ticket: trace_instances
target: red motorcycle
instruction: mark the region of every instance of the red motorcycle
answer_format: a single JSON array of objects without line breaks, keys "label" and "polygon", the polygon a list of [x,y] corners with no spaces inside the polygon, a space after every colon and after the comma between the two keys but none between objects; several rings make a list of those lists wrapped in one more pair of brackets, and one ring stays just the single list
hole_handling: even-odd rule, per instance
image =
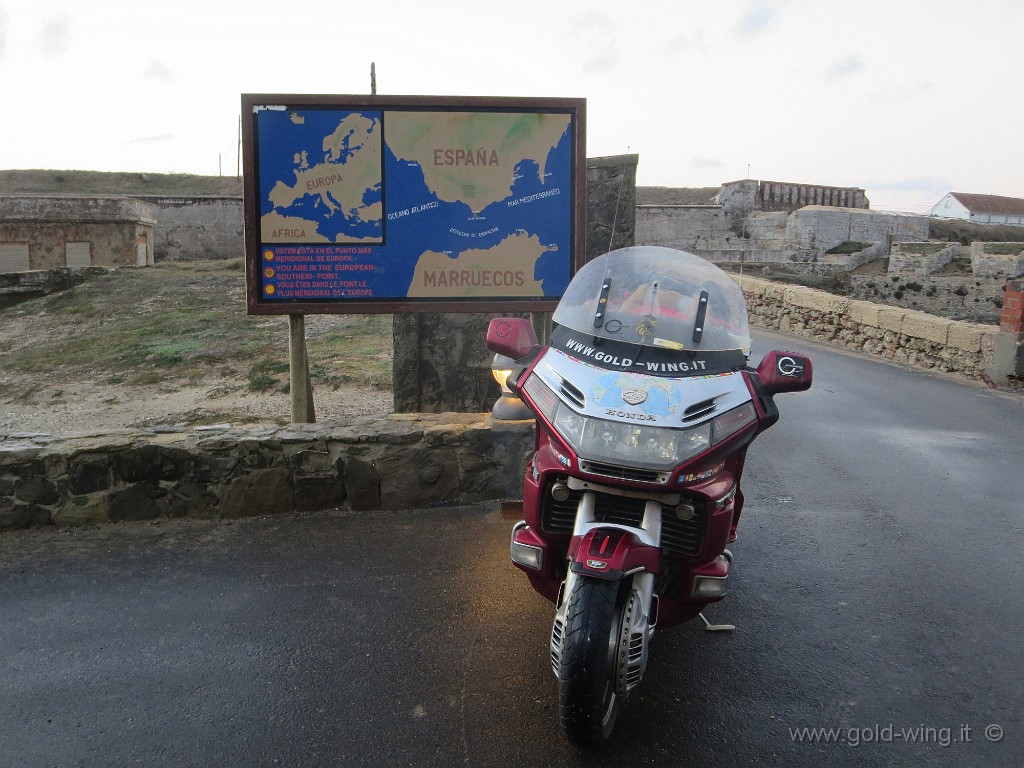
[{"label": "red motorcycle", "polygon": [[611,736],[621,705],[643,677],[654,630],[688,621],[725,596],[734,558],[726,546],[735,540],[743,503],[740,481],[747,448],[757,435],[779,420],[773,395],[811,387],[812,361],[803,355],[772,350],[755,369],[748,367],[750,338],[743,292],[725,272],[695,255],[662,247],[644,246],[612,251],[579,269],[554,312],[550,345],[540,347],[529,320],[498,317],[488,327],[488,348],[517,362],[508,384],[536,416],[536,450],[527,466],[523,495],[524,519],[513,527],[510,550],[513,563],[527,574],[533,588],[556,605],[550,641],[551,665],[558,678],[560,719],[567,735],[581,746],[601,745]]}]

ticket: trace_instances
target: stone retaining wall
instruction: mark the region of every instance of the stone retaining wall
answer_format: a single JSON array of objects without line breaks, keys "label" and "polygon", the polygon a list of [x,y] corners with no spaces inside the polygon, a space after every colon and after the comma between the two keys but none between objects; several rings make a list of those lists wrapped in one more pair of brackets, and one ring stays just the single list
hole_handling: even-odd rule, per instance
[{"label": "stone retaining wall", "polygon": [[747,276],[733,275],[745,293],[751,325],[822,340],[882,357],[927,368],[956,373],[977,379],[993,367],[995,342],[999,330],[992,326],[949,320],[924,313],[855,300],[800,286],[785,285]]},{"label": "stone retaining wall", "polygon": [[276,428],[244,429],[222,426],[64,435],[24,434],[0,435],[0,530],[52,524],[62,526],[175,517],[222,519],[334,508],[357,510],[396,509],[521,497],[522,472],[533,445],[532,422],[492,428],[485,414],[396,414],[384,419],[360,419]]},{"label": "stone retaining wall", "polygon": [[0,274],[0,308],[6,301],[35,297],[69,289],[99,275],[105,274],[110,270],[105,267],[88,267],[72,268],[64,267],[50,270],[37,270]]}]

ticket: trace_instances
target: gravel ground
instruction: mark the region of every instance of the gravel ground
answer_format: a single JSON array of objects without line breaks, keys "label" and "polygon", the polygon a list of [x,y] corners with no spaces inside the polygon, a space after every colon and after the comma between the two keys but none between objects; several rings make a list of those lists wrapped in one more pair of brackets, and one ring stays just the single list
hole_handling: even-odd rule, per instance
[{"label": "gravel ground", "polygon": [[[22,432],[40,432],[49,434],[182,424],[215,423],[284,425],[290,421],[290,397],[282,392],[251,393],[236,382],[211,380],[200,386],[126,388],[78,382],[51,382],[50,387],[60,395],[47,400],[45,390],[28,402],[0,402],[0,435]],[[358,415],[384,416],[392,411],[392,392],[350,384],[337,390],[313,391],[317,419],[335,419]]]}]

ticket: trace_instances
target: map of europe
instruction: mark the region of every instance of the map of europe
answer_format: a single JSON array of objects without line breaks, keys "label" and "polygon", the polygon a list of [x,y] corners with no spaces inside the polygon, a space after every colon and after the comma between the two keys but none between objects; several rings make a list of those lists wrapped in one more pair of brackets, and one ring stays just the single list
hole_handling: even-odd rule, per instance
[{"label": "map of europe", "polygon": [[560,297],[569,280],[573,199],[573,139],[569,112],[439,111],[261,107],[255,113],[263,300],[275,301],[468,297]]}]

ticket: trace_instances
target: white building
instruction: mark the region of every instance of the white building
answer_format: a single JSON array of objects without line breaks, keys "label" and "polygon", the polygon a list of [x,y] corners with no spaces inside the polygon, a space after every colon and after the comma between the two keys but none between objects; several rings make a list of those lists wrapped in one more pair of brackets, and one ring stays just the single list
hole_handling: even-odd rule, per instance
[{"label": "white building", "polygon": [[993,195],[960,193],[952,192],[947,194],[930,210],[929,215],[936,217],[966,220],[977,223],[1024,225],[1024,199]]}]

